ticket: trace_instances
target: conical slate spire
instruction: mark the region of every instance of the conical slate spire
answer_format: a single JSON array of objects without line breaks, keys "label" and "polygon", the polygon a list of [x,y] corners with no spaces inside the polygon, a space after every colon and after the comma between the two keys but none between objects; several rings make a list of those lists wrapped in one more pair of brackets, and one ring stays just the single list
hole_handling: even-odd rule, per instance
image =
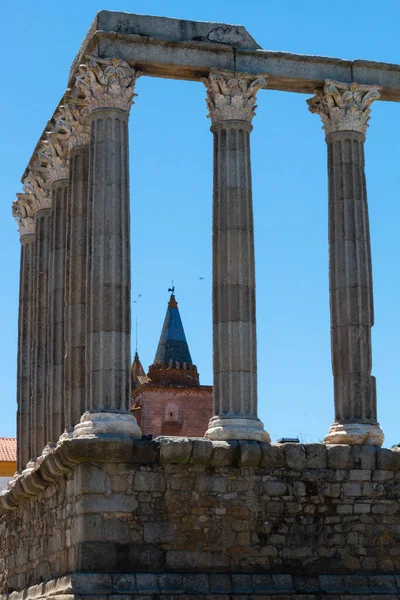
[{"label": "conical slate spire", "polygon": [[199,386],[199,377],[196,366],[193,364],[183,327],[174,293],[174,288],[172,288],[164,323],[153,365],[150,366],[148,375],[153,385],[168,386],[176,386],[195,387]]},{"label": "conical slate spire", "polygon": [[192,364],[192,360],[184,331],[177,303],[175,297],[174,293],[171,293],[166,315],[155,358],[153,364],[161,364],[168,368],[171,360],[174,367],[177,362],[181,364],[186,363],[188,367]]}]

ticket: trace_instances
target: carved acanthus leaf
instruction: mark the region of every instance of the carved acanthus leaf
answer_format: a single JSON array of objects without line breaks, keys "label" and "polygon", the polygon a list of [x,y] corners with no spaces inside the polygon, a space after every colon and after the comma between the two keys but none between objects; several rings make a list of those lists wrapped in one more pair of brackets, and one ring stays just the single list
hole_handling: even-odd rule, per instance
[{"label": "carved acanthus leaf", "polygon": [[362,85],[355,82],[350,84],[338,82],[333,80],[326,80],[324,88],[315,90],[315,96],[307,100],[310,112],[319,114],[323,122],[323,128],[328,136],[331,132],[344,131],[355,131],[365,135],[371,111],[370,108],[372,102],[380,98],[380,92],[381,86],[371,85]]},{"label": "carved acanthus leaf", "polygon": [[51,208],[51,197],[50,197],[48,184],[41,174],[36,171],[30,171],[23,184],[25,194],[30,196],[31,202],[35,213],[40,210]]},{"label": "carved acanthus leaf", "polygon": [[207,116],[211,118],[213,125],[220,121],[233,120],[247,121],[250,125],[255,114],[256,104],[256,94],[259,90],[267,85],[268,74],[251,74],[227,71],[220,69],[212,69],[208,77],[202,79],[207,91],[207,97],[206,101],[209,112]]},{"label": "carved acanthus leaf", "polygon": [[89,111],[87,106],[81,106],[70,101],[66,101],[64,105],[60,106],[58,118],[56,122],[56,129],[60,132],[68,132],[68,145],[70,149],[80,146],[85,146],[89,145],[90,140]]},{"label": "carved acanthus leaf", "polygon": [[85,95],[88,105],[89,112],[101,108],[117,108],[123,110],[128,111],[133,103],[134,91],[136,80],[142,73],[133,68],[131,68],[127,62],[117,57],[109,59],[104,59],[92,55],[88,55],[86,64],[80,65],[76,79],[77,88]]},{"label": "carved acanthus leaf", "polygon": [[22,238],[27,235],[35,233],[35,212],[32,200],[31,195],[27,194],[17,194],[17,200],[12,203],[12,214],[18,225],[20,236]]},{"label": "carved acanthus leaf", "polygon": [[68,147],[66,143],[57,138],[57,133],[50,135],[50,139],[42,142],[42,146],[38,152],[39,159],[44,163],[49,179],[51,183],[60,180],[68,178],[69,159],[68,158]]}]

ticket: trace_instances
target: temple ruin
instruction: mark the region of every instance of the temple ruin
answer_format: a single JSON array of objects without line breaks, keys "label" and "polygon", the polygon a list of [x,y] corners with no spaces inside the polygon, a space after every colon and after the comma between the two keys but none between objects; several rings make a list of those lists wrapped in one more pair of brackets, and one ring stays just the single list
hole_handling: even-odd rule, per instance
[{"label": "temple ruin", "polygon": [[[397,598],[400,592],[400,452],[381,448],[384,437],[378,422],[375,379],[372,375],[371,329],[374,323],[371,254],[364,158],[364,145],[373,102],[400,101],[400,66],[360,60],[352,61],[263,50],[242,26],[100,11],[96,17],[72,65],[67,88],[39,140],[22,178],[23,189],[12,208],[21,236],[21,257],[18,350],[17,471],[8,490],[0,493],[0,592],[3,600],[63,598],[137,598],[279,598]],[[163,436],[151,441],[144,438],[131,408],[131,298],[129,160],[128,120],[143,77],[163,77],[203,83],[209,121],[214,141],[213,234],[213,415],[202,438]],[[327,145],[332,366],[334,381],[334,421],[322,444],[273,444],[257,413],[257,365],[254,245],[250,140],[257,101],[261,109],[269,90],[303,93],[310,111],[320,116]],[[186,371],[182,361],[175,369],[178,377],[196,376]]]}]

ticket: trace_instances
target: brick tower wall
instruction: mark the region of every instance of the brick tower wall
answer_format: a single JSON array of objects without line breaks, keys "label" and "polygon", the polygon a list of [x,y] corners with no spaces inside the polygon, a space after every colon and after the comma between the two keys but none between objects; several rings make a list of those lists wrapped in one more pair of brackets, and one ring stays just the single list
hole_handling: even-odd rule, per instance
[{"label": "brick tower wall", "polygon": [[154,386],[146,386],[134,396],[133,400],[141,406],[140,410],[135,411],[135,415],[142,430],[142,434],[152,434],[154,438],[163,435],[172,435],[192,437],[203,437],[208,427],[208,423],[213,414],[212,386],[203,386],[195,388],[162,388]]}]

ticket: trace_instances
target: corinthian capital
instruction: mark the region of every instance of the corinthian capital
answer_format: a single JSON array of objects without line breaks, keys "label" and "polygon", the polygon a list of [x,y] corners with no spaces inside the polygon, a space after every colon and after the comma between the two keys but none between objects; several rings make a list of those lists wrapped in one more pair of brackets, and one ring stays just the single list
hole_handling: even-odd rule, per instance
[{"label": "corinthian capital", "polygon": [[208,117],[210,117],[213,125],[220,121],[235,120],[245,121],[250,124],[255,114],[256,104],[256,94],[259,90],[267,85],[267,81],[268,75],[264,73],[256,75],[252,74],[233,72],[220,69],[212,69],[208,77],[202,79],[207,91],[207,97],[206,101],[209,112]]},{"label": "corinthian capital", "polygon": [[353,82],[351,84],[343,83],[331,80],[326,80],[324,88],[315,90],[316,95],[307,101],[310,112],[319,114],[323,122],[323,128],[328,136],[331,132],[344,131],[355,131],[365,135],[371,111],[370,108],[372,102],[380,98],[380,92],[381,86],[371,85],[363,85]]},{"label": "corinthian capital", "polygon": [[27,235],[35,233],[35,211],[29,194],[17,194],[17,201],[12,202],[12,214],[17,223],[21,239]]},{"label": "corinthian capital", "polygon": [[89,145],[90,140],[89,111],[86,105],[84,106],[79,105],[71,101],[67,101],[64,105],[60,106],[56,122],[56,129],[60,132],[64,131],[67,137],[67,142],[70,149],[81,146],[85,146]]},{"label": "corinthian capital", "polygon": [[128,111],[133,103],[135,82],[141,73],[133,68],[131,68],[127,62],[117,57],[110,59],[103,59],[96,56],[88,55],[86,64],[79,66],[79,71],[76,77],[76,82],[77,86],[84,94],[87,101],[89,112],[102,108],[117,108],[123,110]]},{"label": "corinthian capital", "polygon": [[38,152],[38,157],[44,164],[50,183],[60,180],[68,178],[68,169],[69,165],[68,152],[68,147],[65,142],[58,140],[56,134],[52,134],[49,140],[44,141],[42,146]]},{"label": "corinthian capital", "polygon": [[47,183],[39,173],[35,171],[30,171],[23,183],[25,195],[28,195],[35,214],[39,210],[51,208],[51,199]]}]

